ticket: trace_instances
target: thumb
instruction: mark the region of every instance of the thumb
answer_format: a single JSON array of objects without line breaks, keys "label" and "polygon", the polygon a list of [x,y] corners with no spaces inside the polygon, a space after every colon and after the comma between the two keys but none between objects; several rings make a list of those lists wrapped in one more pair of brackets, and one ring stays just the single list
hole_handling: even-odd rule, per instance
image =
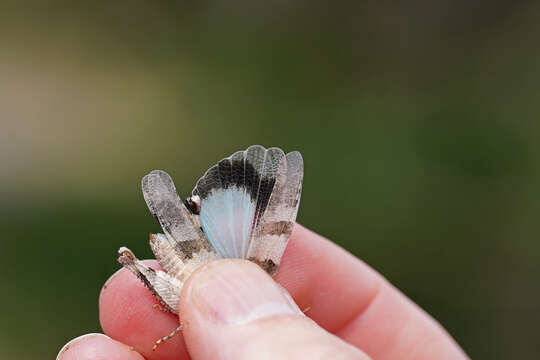
[{"label": "thumb", "polygon": [[183,325],[183,334],[192,359],[273,359],[314,359],[323,358],[368,360],[368,356],[356,348],[324,330],[303,314],[286,291],[254,263],[243,260],[220,260],[209,264],[194,273],[183,287],[180,299],[180,318]]}]

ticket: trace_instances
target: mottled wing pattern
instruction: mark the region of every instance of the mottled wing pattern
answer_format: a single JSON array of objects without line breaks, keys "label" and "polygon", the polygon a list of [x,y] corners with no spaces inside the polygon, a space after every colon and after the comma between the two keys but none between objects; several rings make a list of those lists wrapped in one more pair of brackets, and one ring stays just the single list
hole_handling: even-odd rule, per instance
[{"label": "mottled wing pattern", "polygon": [[220,258],[220,256],[213,250],[209,252],[206,248],[202,248],[198,251],[194,251],[189,259],[186,259],[183,253],[178,253],[178,247],[175,248],[164,234],[150,234],[150,246],[159,264],[172,276],[183,282],[199,267],[213,260]]},{"label": "mottled wing pattern", "polygon": [[303,160],[301,154],[296,151],[288,154],[281,159],[275,185],[265,211],[255,230],[255,235],[250,245],[247,257],[248,259],[257,263],[271,275],[276,272],[291,233],[297,214],[301,195],[303,176]]},{"label": "mottled wing pattern", "polygon": [[170,275],[183,281],[195,268],[219,257],[177,194],[175,186],[168,174],[163,171],[155,170],[145,176],[142,180],[143,195],[150,210],[160,223],[165,234],[153,234],[150,238],[150,244],[158,262]]},{"label": "mottled wing pattern", "polygon": [[197,183],[192,194],[200,198],[200,223],[205,234],[212,245],[222,257],[233,258],[246,258],[250,244],[256,235],[255,231],[262,218],[275,185],[281,159],[285,156],[282,150],[277,148],[266,149],[261,146],[252,146],[244,151],[237,152],[210,168]]}]

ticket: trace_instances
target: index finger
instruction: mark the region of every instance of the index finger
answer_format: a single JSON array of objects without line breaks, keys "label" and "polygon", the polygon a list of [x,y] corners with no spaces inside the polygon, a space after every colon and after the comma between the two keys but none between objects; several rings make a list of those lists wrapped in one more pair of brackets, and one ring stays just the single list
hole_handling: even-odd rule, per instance
[{"label": "index finger", "polygon": [[379,274],[360,260],[328,240],[297,224],[294,230],[275,279],[285,287],[301,308],[308,308],[307,315],[317,322],[322,327],[361,349],[374,359],[434,359],[463,359],[468,358],[447,332],[432,318],[387,281]]}]

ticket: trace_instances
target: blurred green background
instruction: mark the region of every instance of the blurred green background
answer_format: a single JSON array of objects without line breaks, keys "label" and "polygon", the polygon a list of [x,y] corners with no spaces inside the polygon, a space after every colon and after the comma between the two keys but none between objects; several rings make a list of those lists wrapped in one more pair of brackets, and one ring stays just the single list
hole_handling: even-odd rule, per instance
[{"label": "blurred green background", "polygon": [[161,1],[74,2],[54,1],[21,2],[4,0],[0,6],[0,186],[3,272],[0,331],[0,359],[54,358],[65,341],[89,331],[99,331],[97,297],[106,277],[119,268],[115,255],[119,245],[127,245],[141,257],[152,257],[146,238],[159,227],[146,209],[139,187],[141,176],[153,169],[164,169],[172,175],[183,198],[205,170],[221,158],[254,143],[302,151],[305,161],[305,183],[298,221],[335,241],[370,264],[441,322],[474,359],[535,358],[540,354],[540,242],[540,120],[540,2],[448,1],[438,0],[401,2],[373,1],[329,4],[321,1],[228,2],[203,0],[191,5]]}]

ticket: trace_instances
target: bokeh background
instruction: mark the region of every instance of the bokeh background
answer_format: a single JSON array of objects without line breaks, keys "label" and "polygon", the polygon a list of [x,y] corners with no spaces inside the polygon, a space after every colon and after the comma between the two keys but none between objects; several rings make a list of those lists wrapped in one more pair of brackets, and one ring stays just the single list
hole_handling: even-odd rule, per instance
[{"label": "bokeh background", "polygon": [[340,3],[317,1],[201,1],[188,5],[163,1],[70,2],[66,1],[7,1],[0,3],[0,202],[2,284],[0,334],[0,359],[54,358],[62,343],[85,332],[99,331],[97,297],[106,278],[118,268],[115,252],[120,245],[128,245],[141,257],[151,257],[146,236],[159,228],[147,210],[140,191],[140,178],[151,169],[164,169],[172,175],[183,198],[206,169],[221,158],[255,143],[303,152],[305,160],[305,184],[298,221],[335,241],[370,264],[441,322],[474,359],[537,358],[540,353],[540,221],[540,3],[532,1],[372,1]]}]

